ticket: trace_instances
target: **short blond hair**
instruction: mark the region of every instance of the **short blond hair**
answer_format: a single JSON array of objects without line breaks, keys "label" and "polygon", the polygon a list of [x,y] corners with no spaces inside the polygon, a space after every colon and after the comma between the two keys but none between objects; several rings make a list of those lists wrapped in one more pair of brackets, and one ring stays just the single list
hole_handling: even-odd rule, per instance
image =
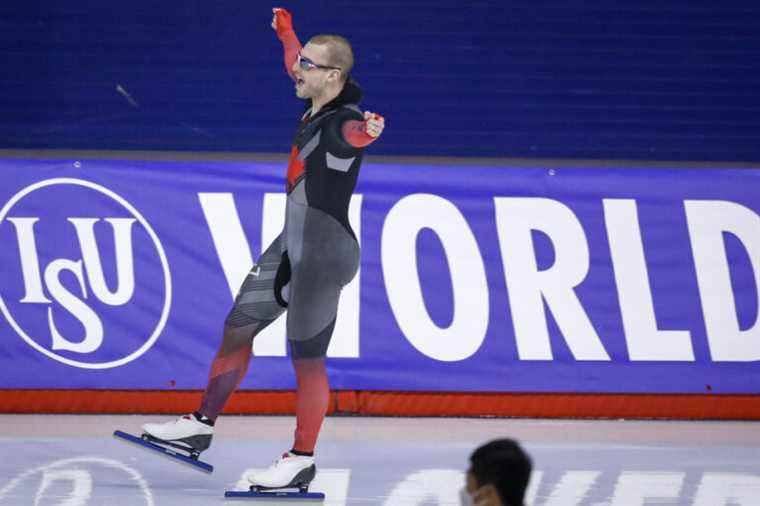
[{"label": "short blond hair", "polygon": [[327,65],[337,67],[341,70],[341,80],[345,82],[349,75],[354,65],[354,55],[351,45],[347,39],[339,35],[327,34],[313,36],[308,42],[317,45],[326,46],[327,50]]}]

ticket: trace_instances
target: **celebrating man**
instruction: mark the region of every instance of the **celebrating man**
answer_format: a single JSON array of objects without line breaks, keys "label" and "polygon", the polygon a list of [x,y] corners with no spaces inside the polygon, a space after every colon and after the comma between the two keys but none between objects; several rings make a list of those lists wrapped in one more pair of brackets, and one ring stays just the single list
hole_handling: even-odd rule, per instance
[{"label": "celebrating man", "polygon": [[215,420],[247,371],[253,338],[287,309],[287,338],[297,380],[296,430],[293,446],[267,470],[249,478],[253,485],[264,488],[307,487],[316,472],[314,454],[317,438],[328,407],[329,389],[325,366],[325,356],[335,324],[340,290],[353,279],[358,269],[360,253],[358,243],[348,220],[348,207],[358,176],[364,148],[378,138],[384,127],[384,119],[368,111],[362,113],[358,106],[363,93],[350,74],[354,62],[351,44],[339,35],[316,35],[302,47],[293,29],[291,15],[285,9],[275,8],[271,26],[283,44],[286,70],[294,82],[296,95],[306,101],[306,110],[300,120],[291,149],[287,172],[287,201],[285,228],[260,257],[245,280],[225,321],[223,340],[212,365],[208,384],[199,411],[165,424],[146,424],[142,427],[146,434],[162,441],[185,444],[198,451],[204,450],[210,445]]}]

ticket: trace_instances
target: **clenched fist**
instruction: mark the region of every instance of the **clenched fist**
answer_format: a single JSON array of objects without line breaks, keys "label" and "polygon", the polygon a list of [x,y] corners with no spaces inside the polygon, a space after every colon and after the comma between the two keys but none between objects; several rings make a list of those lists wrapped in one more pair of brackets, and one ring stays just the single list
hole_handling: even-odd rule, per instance
[{"label": "clenched fist", "polygon": [[383,117],[378,114],[373,113],[369,111],[365,111],[364,114],[365,126],[367,134],[371,136],[376,138],[380,136],[384,129],[385,121]]}]

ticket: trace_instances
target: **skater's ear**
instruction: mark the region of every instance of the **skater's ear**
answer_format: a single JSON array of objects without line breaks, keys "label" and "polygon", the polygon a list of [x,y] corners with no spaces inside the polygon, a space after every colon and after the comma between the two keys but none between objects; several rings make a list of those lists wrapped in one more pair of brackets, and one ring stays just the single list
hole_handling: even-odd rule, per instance
[{"label": "skater's ear", "polygon": [[496,488],[493,484],[487,484],[478,488],[473,495],[473,504],[476,506],[504,506],[502,502],[499,494]]}]

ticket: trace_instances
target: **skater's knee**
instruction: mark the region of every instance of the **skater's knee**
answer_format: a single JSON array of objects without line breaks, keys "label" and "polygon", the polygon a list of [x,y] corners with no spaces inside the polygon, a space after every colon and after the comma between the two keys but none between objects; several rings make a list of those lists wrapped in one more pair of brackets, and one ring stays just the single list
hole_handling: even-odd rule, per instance
[{"label": "skater's knee", "polygon": [[255,324],[242,327],[237,327],[226,325],[224,327],[223,334],[222,349],[227,350],[235,350],[244,347],[248,347],[252,346],[252,342],[255,334],[256,328]]},{"label": "skater's knee", "polygon": [[307,339],[289,338],[289,342],[292,360],[322,358],[326,356],[327,351],[335,324],[335,319],[328,326],[314,336]]}]

